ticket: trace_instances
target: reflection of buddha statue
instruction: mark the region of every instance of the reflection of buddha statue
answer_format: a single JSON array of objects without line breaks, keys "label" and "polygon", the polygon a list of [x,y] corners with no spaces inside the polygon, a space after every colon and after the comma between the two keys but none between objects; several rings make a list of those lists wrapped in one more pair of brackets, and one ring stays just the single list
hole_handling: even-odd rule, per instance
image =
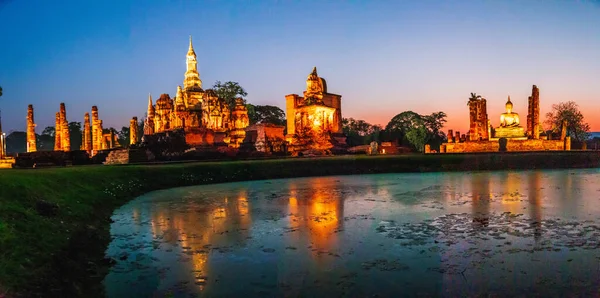
[{"label": "reflection of buddha statue", "polygon": [[509,95],[506,105],[506,113],[501,114],[500,121],[500,126],[503,127],[518,127],[519,125],[519,117],[517,113],[513,113],[512,110],[513,106]]}]

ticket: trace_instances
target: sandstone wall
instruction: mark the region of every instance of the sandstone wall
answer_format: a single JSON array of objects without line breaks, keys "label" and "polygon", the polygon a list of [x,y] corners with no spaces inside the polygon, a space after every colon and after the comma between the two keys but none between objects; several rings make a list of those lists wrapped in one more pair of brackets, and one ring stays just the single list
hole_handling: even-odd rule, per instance
[{"label": "sandstone wall", "polygon": [[104,164],[108,165],[111,164],[124,164],[133,163],[146,162],[150,159],[145,149],[117,149],[119,150],[114,150],[109,153]]},{"label": "sandstone wall", "polygon": [[[531,139],[527,140],[507,140],[507,151],[511,152],[520,151],[558,151],[565,150],[566,141],[560,140],[552,140]],[[481,141],[477,142],[449,143],[442,144],[446,149],[445,153],[456,153],[479,152],[499,152],[500,147],[498,141]],[[567,146],[567,150],[569,150],[571,146]]]}]

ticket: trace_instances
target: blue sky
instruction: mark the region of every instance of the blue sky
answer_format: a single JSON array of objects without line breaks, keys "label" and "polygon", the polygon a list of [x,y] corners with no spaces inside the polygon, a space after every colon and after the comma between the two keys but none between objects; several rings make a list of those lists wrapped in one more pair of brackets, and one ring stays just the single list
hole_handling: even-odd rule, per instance
[{"label": "blue sky", "polygon": [[247,90],[249,103],[276,105],[284,109],[284,95],[303,92],[306,78],[313,66],[317,66],[321,76],[327,79],[329,91],[342,95],[343,115],[384,125],[396,114],[409,110],[424,114],[439,111],[447,112],[449,122],[446,128],[466,131],[468,127],[468,111],[466,101],[472,91],[488,98],[488,113],[493,125],[497,126],[507,95],[511,96],[516,111],[525,119],[529,94],[534,83],[540,88],[542,114],[548,112],[552,104],[569,100],[576,100],[594,131],[600,129],[600,4],[596,1],[541,0],[537,1],[275,1],[74,1],[70,0],[50,1],[0,0],[0,85],[5,90],[0,102],[4,131],[25,130],[27,104],[34,104],[38,133],[53,122],[60,102],[66,102],[68,121],[83,121],[83,115],[96,104],[106,127],[112,126],[119,129],[133,116],[143,117],[149,92],[156,98],[162,93],[175,94],[177,85],[182,85],[189,34],[193,36],[204,88],[212,86],[216,80],[238,82]]}]

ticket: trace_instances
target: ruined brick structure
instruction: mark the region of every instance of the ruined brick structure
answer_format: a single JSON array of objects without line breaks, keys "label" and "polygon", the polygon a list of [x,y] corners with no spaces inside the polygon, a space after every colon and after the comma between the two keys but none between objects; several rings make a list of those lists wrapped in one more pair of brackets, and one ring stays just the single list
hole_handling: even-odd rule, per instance
[{"label": "ruined brick structure", "polygon": [[66,115],[66,108],[64,103],[60,103],[60,109],[58,113],[56,113],[55,124],[55,142],[54,151],[71,151],[70,144],[70,135],[68,123]]},{"label": "ruined brick structure", "polygon": [[86,151],[90,154],[93,149],[92,142],[92,133],[91,128],[90,117],[89,113],[86,112],[84,116],[84,123],[82,141],[82,147],[81,149]]},{"label": "ruined brick structure", "polygon": [[95,152],[103,149],[102,146],[102,137],[103,131],[102,126],[102,122],[103,121],[99,120],[98,110],[97,106],[92,106],[92,140],[92,150]]},{"label": "ruined brick structure", "polygon": [[133,117],[130,121],[130,144],[136,144],[138,141],[138,121],[137,117]]},{"label": "ruined brick structure", "polygon": [[[287,129],[286,141],[291,144],[299,150],[312,149],[325,150],[333,147],[334,143],[345,144],[345,138],[342,131],[341,95],[328,93],[326,80],[318,76],[316,66],[306,79],[306,89],[301,97],[296,94],[286,95],[286,107]],[[302,137],[309,134],[310,144]]]},{"label": "ruined brick structure", "polygon": [[257,151],[271,154],[272,153],[284,152],[286,148],[286,141],[284,135],[284,131],[285,127],[267,123],[262,123],[260,124],[255,124],[247,127],[243,147],[252,147]]},{"label": "ruined brick structure", "polygon": [[[147,117],[144,124],[144,135],[150,135],[176,129],[183,129],[186,134],[207,134],[206,130],[211,130],[211,134],[224,133],[229,136],[224,141],[235,140],[230,146],[237,147],[243,138],[244,128],[248,125],[248,121],[236,121],[229,118],[234,116],[238,119],[248,119],[247,110],[239,104],[233,114],[228,103],[211,89],[203,90],[197,66],[196,54],[190,37],[189,47],[186,57],[187,69],[184,77],[183,88],[179,85],[174,100],[167,94],[162,94],[154,105],[151,96],[149,95]],[[203,136],[190,136],[190,139],[199,139]],[[242,124],[246,126],[237,127]]]},{"label": "ruined brick structure", "polygon": [[35,129],[36,125],[34,121],[34,116],[33,105],[30,104],[28,107],[27,122],[27,152],[36,152],[37,150]]},{"label": "ruined brick structure", "polygon": [[511,151],[535,151],[558,150],[570,150],[571,144],[570,138],[565,136],[566,124],[563,124],[561,136],[559,140],[551,140],[546,136],[541,136],[541,128],[539,120],[540,112],[540,101],[539,90],[535,84],[532,89],[532,94],[528,99],[528,106],[527,125],[525,129],[520,126],[519,115],[513,111],[513,104],[509,96],[505,106],[506,112],[501,114],[500,119],[500,125],[495,128],[492,127],[487,116],[486,105],[485,99],[475,100],[470,100],[468,104],[470,117],[470,128],[469,133],[466,137],[457,131],[448,130],[448,141],[440,146],[440,153],[486,152]]},{"label": "ruined brick structure", "polygon": [[470,118],[470,123],[469,140],[472,141],[487,140],[489,137],[488,133],[490,132],[487,111],[486,99],[481,98],[474,100],[469,100],[468,104],[469,108]]},{"label": "ruined brick structure", "polygon": [[236,101],[236,105],[231,114],[232,128],[229,134],[230,139],[229,140],[230,147],[239,148],[245,138],[246,134],[246,129],[249,125],[249,121],[247,108],[244,104],[243,99],[239,98]]},{"label": "ruined brick structure", "polygon": [[540,135],[540,131],[541,129],[539,121],[540,112],[539,101],[539,90],[536,85],[533,85],[532,90],[532,95],[528,99],[528,105],[527,128],[527,137],[534,139],[539,139]]}]

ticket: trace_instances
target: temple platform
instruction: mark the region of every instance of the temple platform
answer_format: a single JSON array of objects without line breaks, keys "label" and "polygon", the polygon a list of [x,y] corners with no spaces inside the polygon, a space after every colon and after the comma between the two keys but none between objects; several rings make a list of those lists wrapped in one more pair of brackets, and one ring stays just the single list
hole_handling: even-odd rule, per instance
[{"label": "temple platform", "polygon": [[13,166],[15,163],[15,159],[13,158],[3,158],[5,159],[0,159],[0,169],[3,168],[13,168]]},{"label": "temple platform", "polygon": [[[539,151],[568,151],[571,147],[571,141],[568,137],[564,140],[553,140],[533,139],[507,138],[506,149],[505,151],[510,152]],[[484,152],[502,152],[498,139],[494,140],[490,139],[491,140],[479,141],[470,141],[458,143],[443,143],[440,148],[440,153],[461,153]]]},{"label": "temple platform", "polygon": [[522,138],[527,139],[526,135],[525,134],[524,128],[520,127],[516,126],[518,127],[500,127],[496,128],[494,133],[493,136],[494,139],[506,138],[515,139]]}]

